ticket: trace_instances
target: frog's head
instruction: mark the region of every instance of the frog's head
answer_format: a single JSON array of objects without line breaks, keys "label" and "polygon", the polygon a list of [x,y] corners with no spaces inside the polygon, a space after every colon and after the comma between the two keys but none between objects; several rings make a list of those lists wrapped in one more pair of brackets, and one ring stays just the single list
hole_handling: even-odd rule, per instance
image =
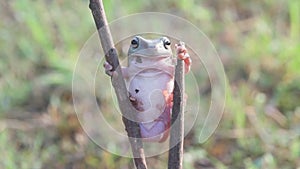
[{"label": "frog's head", "polygon": [[170,40],[166,37],[162,37],[157,39],[146,39],[139,36],[135,36],[131,41],[131,43],[128,52],[128,56],[130,57],[135,56],[139,57],[156,58],[164,58],[171,57],[172,55],[171,44]]}]

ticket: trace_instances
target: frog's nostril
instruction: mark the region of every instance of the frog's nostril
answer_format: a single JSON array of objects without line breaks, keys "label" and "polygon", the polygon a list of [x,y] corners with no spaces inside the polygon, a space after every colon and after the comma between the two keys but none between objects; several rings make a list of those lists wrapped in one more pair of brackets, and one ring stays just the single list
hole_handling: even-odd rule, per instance
[{"label": "frog's nostril", "polygon": [[139,89],[135,89],[135,93],[138,93],[139,91]]}]

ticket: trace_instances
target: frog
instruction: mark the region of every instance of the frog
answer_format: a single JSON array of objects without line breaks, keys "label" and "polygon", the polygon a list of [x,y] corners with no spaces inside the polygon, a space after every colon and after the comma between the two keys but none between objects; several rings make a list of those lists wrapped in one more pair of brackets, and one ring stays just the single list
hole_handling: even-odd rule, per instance
[{"label": "frog", "polygon": [[[173,103],[173,96],[175,65],[173,54],[171,47],[171,41],[166,37],[162,37],[154,39],[147,39],[140,36],[136,36],[132,38],[128,51],[128,67],[121,66],[122,74],[125,80],[130,102],[137,111],[136,118],[139,124],[141,136],[143,141],[152,142],[163,142],[168,138],[171,121],[171,114]],[[185,73],[189,73],[191,66],[191,59],[184,44],[180,43],[175,45],[176,57],[184,61]],[[114,76],[118,72],[112,71],[113,67],[107,62],[104,63],[105,72],[110,76]]]}]

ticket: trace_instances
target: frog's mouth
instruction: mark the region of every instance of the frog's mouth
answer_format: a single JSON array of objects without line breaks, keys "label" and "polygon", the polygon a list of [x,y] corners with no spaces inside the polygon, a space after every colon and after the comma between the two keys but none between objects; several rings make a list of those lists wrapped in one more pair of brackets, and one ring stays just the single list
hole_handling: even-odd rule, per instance
[{"label": "frog's mouth", "polygon": [[138,64],[134,64],[137,66],[139,65],[141,67],[147,67],[147,66],[159,63],[172,64],[172,59],[173,61],[172,55],[152,55],[136,54],[131,54],[129,58],[129,62],[135,61],[133,62],[136,63],[140,63]]},{"label": "frog's mouth", "polygon": [[169,58],[173,55],[169,54],[159,54],[159,56],[156,52],[156,54],[147,53],[147,54],[142,53],[144,54],[138,53],[131,53],[133,54],[129,55],[129,57],[137,57],[152,58]]}]

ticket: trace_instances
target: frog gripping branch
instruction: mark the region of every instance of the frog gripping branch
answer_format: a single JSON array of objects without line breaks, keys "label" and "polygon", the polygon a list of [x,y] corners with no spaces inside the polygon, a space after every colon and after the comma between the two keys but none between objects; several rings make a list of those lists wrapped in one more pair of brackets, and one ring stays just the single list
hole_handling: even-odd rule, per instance
[{"label": "frog gripping branch", "polygon": [[[130,100],[137,111],[137,119],[139,123],[141,134],[143,141],[156,142],[161,142],[165,141],[169,134],[170,120],[170,113],[172,105],[171,100],[173,87],[174,65],[172,65],[172,52],[170,46],[170,40],[165,37],[151,40],[136,35],[132,40],[128,52],[128,67],[122,67],[122,73],[128,85],[128,89]],[[114,76],[113,70],[106,70],[107,73]],[[105,68],[112,68],[107,62]]]},{"label": "frog gripping branch", "polygon": [[[139,123],[141,135],[144,141],[155,142],[164,142],[168,137],[171,129],[169,159],[169,169],[178,169],[182,168],[183,145],[183,115],[185,98],[184,97],[184,73],[190,72],[191,60],[184,43],[175,44],[176,55],[178,60],[176,67],[173,65],[171,45],[170,41],[167,37],[163,37],[156,39],[146,39],[136,35],[132,40],[128,52],[128,67],[122,67],[121,69],[128,86],[129,98],[133,106],[137,111],[137,119]],[[106,73],[111,76],[117,76],[117,73],[111,68],[114,67],[107,62],[104,65]],[[173,127],[170,128],[171,122]],[[172,120],[171,117],[171,110],[172,112]]]},{"label": "frog gripping branch", "polygon": [[156,39],[146,39],[136,35],[132,40],[128,52],[128,67],[120,67],[117,53],[112,41],[111,35],[109,30],[101,0],[90,0],[90,6],[98,31],[103,50],[104,50],[106,61],[104,65],[105,71],[111,77],[113,86],[115,90],[123,117],[123,121],[130,141],[135,162],[136,168],[147,168],[144,154],[142,141],[157,142],[164,142],[170,134],[170,143],[169,160],[168,169],[182,169],[183,144],[183,130],[184,74],[190,71],[191,60],[183,42],[175,45],[177,60],[176,69],[173,63],[173,59],[170,39],[163,37]]},{"label": "frog gripping branch", "polygon": [[[133,106],[137,111],[136,117],[139,123],[141,134],[143,141],[154,142],[163,142],[168,138],[171,119],[171,114],[173,102],[173,87],[179,82],[174,83],[175,66],[173,64],[173,57],[170,40],[166,37],[163,37],[155,39],[146,39],[140,36],[136,36],[131,40],[131,44],[128,51],[128,67],[122,67],[121,70],[127,84],[127,89],[129,94],[129,98]],[[189,72],[191,61],[183,42],[179,44],[175,44],[176,54],[179,61],[178,62],[184,61],[185,65],[185,72]],[[114,67],[107,62],[104,65],[106,73],[112,77],[119,75],[112,68]],[[180,108],[174,107],[173,111],[174,111]],[[180,88],[181,91],[184,91]]]}]

